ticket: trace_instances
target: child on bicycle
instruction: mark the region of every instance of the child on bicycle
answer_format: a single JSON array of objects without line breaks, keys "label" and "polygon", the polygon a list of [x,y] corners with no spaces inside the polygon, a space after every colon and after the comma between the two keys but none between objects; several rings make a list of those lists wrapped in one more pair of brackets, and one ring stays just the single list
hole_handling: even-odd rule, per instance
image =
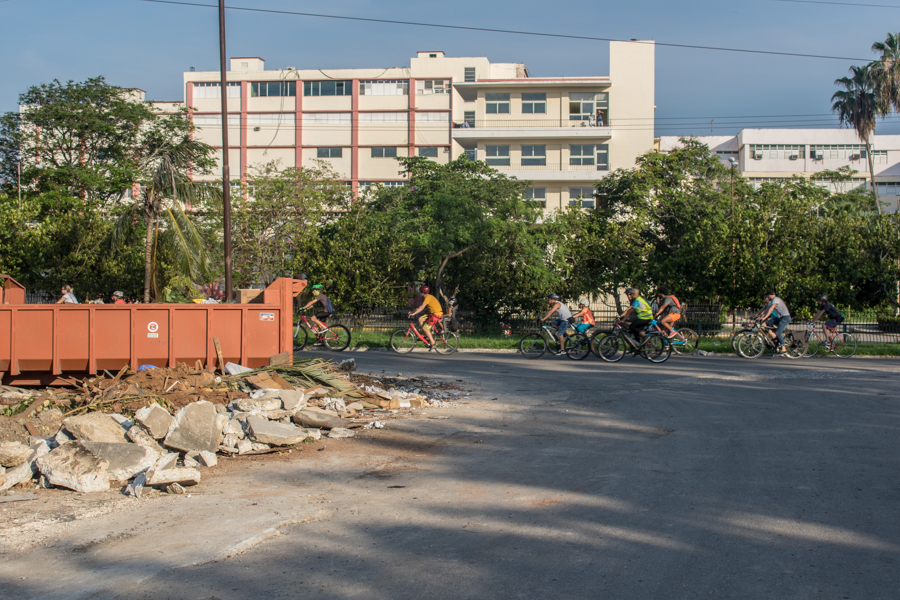
[{"label": "child on bicycle", "polygon": [[315,297],[301,309],[306,310],[318,302],[322,304],[322,310],[309,318],[315,325],[321,329],[326,329],[325,321],[334,313],[334,308],[332,303],[328,297],[324,294],[324,286],[321,284],[312,285],[311,291]]},{"label": "child on bicycle", "polygon": [[430,348],[434,348],[434,339],[432,333],[432,329],[434,325],[440,323],[443,317],[443,310],[440,303],[435,296],[431,295],[429,286],[423,284],[419,291],[423,298],[422,303],[415,311],[410,312],[408,316],[411,318],[426,309],[428,314],[424,314],[418,319],[419,325],[423,330],[429,342]]},{"label": "child on bicycle", "polygon": [[673,295],[669,291],[666,286],[658,286],[658,292],[659,308],[653,316],[657,319],[660,325],[665,331],[668,338],[672,338],[677,334],[674,330],[674,323],[681,318],[681,305],[678,299]]},{"label": "child on bicycle", "polygon": [[814,325],[824,314],[828,316],[828,320],[823,325],[827,335],[827,348],[831,349],[836,331],[837,325],[843,322],[844,318],[841,312],[833,304],[828,301],[827,295],[823,294],[817,297],[816,301],[820,310],[812,320],[810,324]]},{"label": "child on bicycle", "polygon": [[595,326],[595,319],[592,311],[588,305],[587,300],[581,298],[579,301],[579,312],[574,315],[574,318],[578,321],[580,321],[575,327],[578,332],[584,333],[594,326]]}]

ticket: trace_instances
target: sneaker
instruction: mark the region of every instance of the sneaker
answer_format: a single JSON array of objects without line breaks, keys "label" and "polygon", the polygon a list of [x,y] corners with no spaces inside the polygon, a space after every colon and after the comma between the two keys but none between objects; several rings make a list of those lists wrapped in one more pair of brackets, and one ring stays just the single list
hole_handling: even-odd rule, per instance
[{"label": "sneaker", "polygon": [[551,350],[550,353],[556,356],[560,356],[565,354],[565,352],[557,349],[558,350]]}]

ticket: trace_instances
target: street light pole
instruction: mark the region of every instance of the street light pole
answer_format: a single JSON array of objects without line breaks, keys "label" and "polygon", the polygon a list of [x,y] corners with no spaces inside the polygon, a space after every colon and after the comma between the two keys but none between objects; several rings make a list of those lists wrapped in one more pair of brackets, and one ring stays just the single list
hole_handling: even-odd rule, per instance
[{"label": "street light pole", "polygon": [[219,16],[220,64],[221,107],[222,117],[223,175],[223,210],[224,242],[225,292],[225,302],[232,302],[232,256],[231,223],[230,176],[228,131],[227,83],[226,70],[226,44],[224,0],[219,0],[218,4]]},{"label": "street light pole", "polygon": [[731,165],[731,219],[734,223],[734,174],[735,162],[734,158],[729,158]]}]

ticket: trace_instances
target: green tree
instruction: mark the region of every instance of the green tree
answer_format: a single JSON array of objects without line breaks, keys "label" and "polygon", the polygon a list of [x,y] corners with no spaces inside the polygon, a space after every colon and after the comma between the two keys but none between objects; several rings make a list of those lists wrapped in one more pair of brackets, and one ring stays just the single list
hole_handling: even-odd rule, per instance
[{"label": "green tree", "polygon": [[884,106],[876,90],[878,81],[872,70],[869,66],[850,66],[851,76],[835,80],[835,84],[843,88],[832,95],[832,110],[837,113],[841,124],[854,128],[860,140],[865,144],[867,155],[872,192],[875,196],[878,213],[882,213],[881,204],[878,200],[877,190],[874,173],[874,163],[871,149],[870,138],[875,132],[877,115],[882,114]]}]

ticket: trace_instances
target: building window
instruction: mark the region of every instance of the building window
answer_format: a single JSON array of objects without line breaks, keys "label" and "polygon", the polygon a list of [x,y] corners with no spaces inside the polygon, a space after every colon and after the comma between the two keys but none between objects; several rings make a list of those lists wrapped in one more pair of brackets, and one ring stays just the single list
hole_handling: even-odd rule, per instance
[{"label": "building window", "polygon": [[[195,115],[193,117],[193,123],[197,126],[216,126],[221,127],[222,122],[221,115]],[[228,122],[229,126],[239,126],[241,123],[241,116],[238,114],[228,114]]]},{"label": "building window", "polygon": [[522,114],[546,114],[546,93],[522,93]]},{"label": "building window", "polygon": [[475,67],[465,67],[464,76],[464,82],[476,82],[476,71]]},{"label": "building window", "polygon": [[250,82],[251,97],[291,97],[296,96],[296,81],[270,81],[266,82]]},{"label": "building window", "polygon": [[524,166],[546,166],[546,145],[524,145],[520,148],[522,153],[521,164]]},{"label": "building window", "polygon": [[372,147],[371,150],[371,157],[376,158],[393,158],[397,157],[397,147]]},{"label": "building window", "polygon": [[569,165],[594,165],[595,163],[594,145],[570,145],[570,154]]},{"label": "building window", "polygon": [[324,81],[320,81],[304,82],[304,96],[348,96],[352,95],[352,81],[346,80],[328,80]]},{"label": "building window", "polygon": [[434,158],[438,158],[438,147],[418,147],[418,156],[425,157]]},{"label": "building window", "polygon": [[351,113],[305,113],[303,116],[303,124],[306,125],[329,124],[351,124]]},{"label": "building window", "polygon": [[888,154],[887,150],[872,150],[872,154],[873,164],[887,164],[888,160]]},{"label": "building window", "polygon": [[295,114],[291,113],[277,113],[273,114],[248,114],[248,125],[295,125]]},{"label": "building window", "polygon": [[464,126],[470,127],[474,128],[476,123],[475,118],[475,111],[464,111]]},{"label": "building window", "polygon": [[342,158],[342,148],[336,147],[328,147],[324,148],[317,148],[317,158]]},{"label": "building window", "polygon": [[878,196],[900,196],[900,182],[876,182],[876,186],[878,191]]},{"label": "building window", "polygon": [[360,86],[359,91],[360,95],[380,96],[389,95],[409,95],[409,80],[372,80],[370,81],[360,81]]},{"label": "building window", "polygon": [[595,106],[594,99],[595,93],[569,93],[569,119],[572,121],[585,121],[589,120],[590,116],[594,114]]},{"label": "building window", "polygon": [[427,122],[440,123],[448,123],[450,119],[450,112],[416,112],[416,119],[417,123],[421,122],[423,123]]},{"label": "building window", "polygon": [[546,188],[531,187],[526,189],[523,194],[523,197],[527,200],[539,205],[543,208],[546,208]]},{"label": "building window", "polygon": [[579,206],[583,208],[594,208],[595,204],[593,196],[594,191],[592,187],[569,187],[569,204],[572,206]]},{"label": "building window", "polygon": [[359,118],[360,123],[397,123],[402,122],[404,123],[408,121],[408,113],[392,112],[378,112],[374,113],[360,113]]},{"label": "building window", "polygon": [[597,161],[596,163],[598,171],[609,171],[609,144],[599,144],[596,146],[597,152]]},{"label": "building window", "polygon": [[477,150],[475,149],[471,149],[469,150],[465,150],[465,155],[467,159],[473,161],[477,161]]},{"label": "building window", "polygon": [[775,159],[788,159],[793,160],[805,158],[806,154],[806,145],[799,145],[767,144],[765,145],[750,145],[750,157],[757,160],[764,158]]},{"label": "building window", "polygon": [[[217,82],[194,82],[194,90],[193,97],[196,99],[217,99],[221,98],[221,84]],[[241,86],[240,82],[231,82],[227,84],[228,88],[227,98],[241,98]]]},{"label": "building window", "polygon": [[416,93],[420,95],[448,94],[450,89],[450,82],[447,80],[417,80],[416,85]]},{"label": "building window", "polygon": [[405,186],[409,183],[406,181],[381,181],[377,182],[367,181],[359,181],[359,190],[366,190],[374,186],[382,186],[387,188],[394,187],[400,187]]},{"label": "building window", "polygon": [[485,93],[486,105],[486,114],[510,114],[510,93]]},{"label": "building window", "polygon": [[[847,159],[852,160],[867,159],[867,153],[864,145],[860,144],[842,144],[838,145],[810,145],[810,158],[814,160],[831,159]],[[751,157],[755,158],[758,153],[754,154],[755,147],[751,147]]]},{"label": "building window", "polygon": [[510,145],[488,145],[486,148],[486,160],[488,165],[497,166],[510,166]]}]

